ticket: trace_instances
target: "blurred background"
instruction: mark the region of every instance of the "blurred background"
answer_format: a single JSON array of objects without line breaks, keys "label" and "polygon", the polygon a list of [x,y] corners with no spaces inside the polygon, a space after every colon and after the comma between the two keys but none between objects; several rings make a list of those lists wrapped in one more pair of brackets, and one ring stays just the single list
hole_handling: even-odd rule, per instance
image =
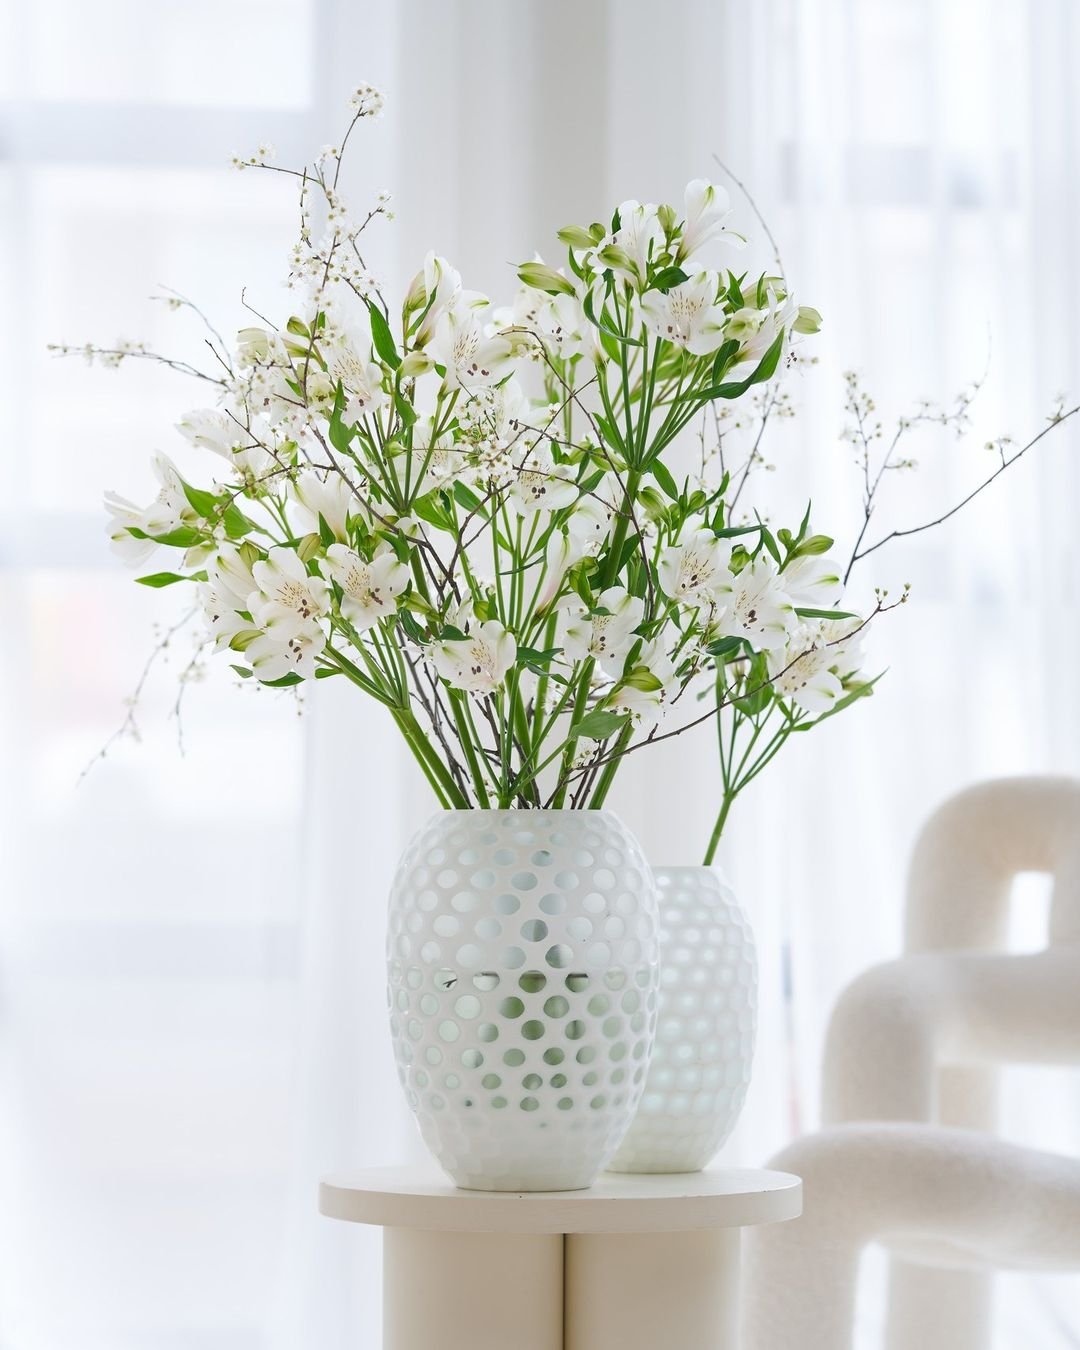
[{"label": "blurred background", "polygon": [[[897,479],[881,526],[917,524],[952,504],[993,467],[987,438],[1037,432],[1060,391],[1080,394],[1080,7],[1072,0],[664,0],[517,0],[185,0],[0,0],[0,517],[0,977],[0,1346],[12,1350],[328,1350],[379,1344],[376,1237],[315,1216],[315,1182],[321,1171],[420,1156],[383,1035],[383,910],[395,857],[430,805],[382,716],[328,683],[316,696],[241,688],[224,663],[178,686],[194,652],[186,628],[175,632],[140,693],[137,727],[79,778],[124,719],[149,654],[184,613],[182,597],[140,589],[105,547],[102,489],[148,501],[152,450],[189,462],[173,423],[203,398],[185,379],[143,364],[108,373],[49,356],[45,343],[137,339],[182,358],[201,353],[196,321],[150,298],[170,286],[195,300],[227,335],[246,320],[240,297],[279,318],[297,203],[287,179],[228,169],[229,154],[272,141],[280,164],[300,164],[342,133],[347,95],[364,79],[385,90],[388,112],[358,143],[344,188],[354,206],[388,187],[398,219],[379,226],[370,261],[396,292],[434,246],[477,288],[509,300],[515,262],[539,250],[556,260],[555,228],[604,217],[624,198],[681,203],[684,182],[732,167],[766,216],[799,299],[825,316],[815,363],[790,386],[798,414],[770,445],[758,500],[779,518],[812,494],[816,527],[849,544],[860,520],[859,483],[843,430],[843,371],[859,370],[887,426],[923,397],[947,401],[990,365],[966,441],[931,428],[910,443],[920,468]],[[1080,769],[1076,694],[1078,433],[1058,431],[954,522],[864,563],[863,585],[914,586],[911,604],[874,626],[871,665],[889,670],[873,698],[790,749],[733,813],[723,861],[755,925],[762,954],[762,1026],[754,1087],[727,1161],[756,1164],[816,1118],[821,1041],[832,999],[855,973],[898,952],[906,859],[918,823],[945,794],[983,775]],[[621,777],[612,800],[658,862],[698,861],[717,805],[713,743],[683,737]],[[1079,1281],[1063,1278],[1001,1282],[999,1346],[1049,1350],[1080,1344]],[[1006,1134],[1051,1149],[1080,1152],[1080,1092],[1063,1071],[1010,1073]],[[1048,896],[1034,878],[1017,895],[1015,945],[1041,945]],[[762,243],[747,265],[770,257],[747,204],[735,194],[738,226]],[[877,1303],[865,1300],[863,1345],[877,1345]]]}]

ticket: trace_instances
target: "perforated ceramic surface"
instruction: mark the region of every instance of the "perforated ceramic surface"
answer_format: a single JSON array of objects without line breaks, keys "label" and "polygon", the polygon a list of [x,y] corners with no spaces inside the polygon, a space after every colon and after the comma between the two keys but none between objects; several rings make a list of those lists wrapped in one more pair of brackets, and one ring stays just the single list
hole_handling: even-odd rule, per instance
[{"label": "perforated ceramic surface", "polygon": [[756,1026],[757,972],[753,934],[730,889],[713,870],[703,867],[655,868],[660,913],[661,993],[656,1042],[644,1093],[633,1122],[610,1167],[617,1171],[640,1172],[696,1171],[706,1166],[734,1128],[750,1082]]},{"label": "perforated ceramic surface", "polygon": [[589,1185],[610,1159],[634,1114],[643,1089],[655,1032],[659,983],[656,893],[650,870],[632,834],[609,812],[467,811],[438,813],[411,842],[399,865],[391,896],[388,937],[388,990],[392,1036],[400,1079],[428,1147],[458,1186],[497,1190],[570,1189]]}]

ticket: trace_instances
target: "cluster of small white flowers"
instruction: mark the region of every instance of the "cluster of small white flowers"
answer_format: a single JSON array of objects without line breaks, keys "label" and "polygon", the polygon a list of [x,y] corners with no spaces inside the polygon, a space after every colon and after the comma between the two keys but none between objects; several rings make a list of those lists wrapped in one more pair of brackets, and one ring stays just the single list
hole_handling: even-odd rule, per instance
[{"label": "cluster of small white flowers", "polygon": [[148,355],[145,343],[119,338],[113,348],[102,348],[90,343],[77,345],[61,344],[48,344],[47,350],[59,356],[80,356],[89,366],[98,366],[108,369],[117,369],[127,357]]},{"label": "cluster of small white flowers", "polygon": [[381,114],[384,106],[384,97],[381,92],[371,85],[365,83],[357,87],[350,98],[348,105],[358,118],[370,117],[375,118]]},{"label": "cluster of small white flowers", "polygon": [[273,146],[267,143],[261,143],[252,154],[245,157],[235,153],[230,157],[231,166],[238,171],[253,167],[266,167],[270,165],[275,156],[275,151]]}]

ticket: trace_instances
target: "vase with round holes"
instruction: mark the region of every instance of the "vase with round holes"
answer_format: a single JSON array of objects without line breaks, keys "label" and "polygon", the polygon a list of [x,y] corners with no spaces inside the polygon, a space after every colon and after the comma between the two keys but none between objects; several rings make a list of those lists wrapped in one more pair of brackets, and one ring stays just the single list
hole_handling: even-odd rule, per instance
[{"label": "vase with round holes", "polygon": [[609,1167],[613,1171],[647,1173],[698,1171],[709,1163],[734,1129],[750,1083],[756,1026],[757,972],[753,934],[729,886],[713,868],[695,866],[654,868],[660,915],[661,987],[656,1041],[644,1092],[633,1122]]},{"label": "vase with round holes", "polygon": [[439,812],[413,837],[400,862],[391,892],[388,933],[388,995],[392,1038],[399,1076],[425,1142],[451,1180],[463,1188],[498,1191],[570,1190],[587,1187],[610,1161],[638,1107],[653,1046],[659,994],[657,897],[650,869],[635,838],[611,811],[465,810]]}]

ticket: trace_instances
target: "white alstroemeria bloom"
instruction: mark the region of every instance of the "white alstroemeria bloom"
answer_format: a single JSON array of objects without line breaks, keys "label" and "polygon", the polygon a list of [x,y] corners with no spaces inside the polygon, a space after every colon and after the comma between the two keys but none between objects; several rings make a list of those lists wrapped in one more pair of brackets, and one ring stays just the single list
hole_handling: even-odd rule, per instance
[{"label": "white alstroemeria bloom", "polygon": [[104,495],[104,503],[109,516],[107,524],[111,550],[125,563],[131,566],[140,566],[160,547],[151,539],[139,538],[130,533],[131,528],[144,532],[145,511],[114,491],[107,491]]},{"label": "white alstroemeria bloom", "polygon": [[445,367],[444,385],[448,389],[478,387],[497,383],[510,371],[511,343],[499,334],[488,336],[481,318],[476,310],[465,308],[454,308],[443,315],[429,345],[429,353],[437,363]]},{"label": "white alstroemeria bloom", "polygon": [[729,567],[732,545],[726,540],[718,538],[708,530],[699,530],[684,543],[663,549],[659,559],[658,574],[661,587],[670,598],[690,607],[715,604],[733,581]]},{"label": "white alstroemeria bloom", "polygon": [[770,556],[760,555],[719,588],[718,596],[725,606],[716,623],[714,631],[719,634],[746,638],[755,650],[771,651],[784,646],[789,632],[796,622],[793,606],[783,587],[783,580]]},{"label": "white alstroemeria bloom", "polygon": [[607,540],[617,511],[621,505],[625,495],[617,474],[609,471],[593,490],[581,497],[567,523],[570,535],[581,556],[597,554]]},{"label": "white alstroemeria bloom", "polygon": [[414,282],[412,290],[420,299],[425,312],[415,338],[416,346],[423,347],[430,341],[443,317],[452,310],[470,310],[487,308],[489,302],[486,296],[463,288],[460,273],[444,258],[431,251],[426,255],[422,275]]},{"label": "white alstroemeria bloom", "polygon": [[341,474],[331,471],[323,474],[315,470],[305,470],[290,487],[290,494],[297,505],[304,524],[311,533],[319,532],[318,521],[320,514],[338,542],[348,542],[348,517],[355,516],[368,520],[369,514],[349,484]]},{"label": "white alstroemeria bloom", "polygon": [[724,337],[736,339],[740,345],[734,363],[746,361],[760,361],[782,332],[790,338],[790,329],[797,316],[797,309],[791,297],[787,297],[782,305],[778,303],[774,289],[770,287],[767,293],[768,299],[767,308],[759,309],[747,306],[728,317]]},{"label": "white alstroemeria bloom", "polygon": [[226,648],[236,634],[253,629],[252,621],[241,616],[237,609],[244,607],[245,601],[240,601],[214,578],[198,586],[199,601],[216,651]]},{"label": "white alstroemeria bloom", "polygon": [[497,690],[516,661],[517,645],[514,636],[495,619],[478,625],[464,638],[433,643],[429,650],[431,660],[440,676],[453,687],[474,693],[487,694]]},{"label": "white alstroemeria bloom", "polygon": [[555,511],[571,505],[578,498],[579,490],[568,467],[556,464],[545,444],[541,444],[524,448],[514,456],[514,469],[509,496],[511,503],[520,515],[527,517],[541,511]]},{"label": "white alstroemeria bloom", "polygon": [[542,612],[550,607],[558,597],[568,570],[582,555],[572,533],[561,529],[552,529],[545,547],[545,560],[542,586],[536,598],[535,607],[538,612]]},{"label": "white alstroemeria bloom", "polygon": [[207,564],[208,581],[236,610],[247,609],[247,601],[256,585],[252,570],[240,548],[230,542],[224,542],[218,547],[217,554]]},{"label": "white alstroemeria bloom", "polygon": [[781,578],[784,588],[795,607],[822,608],[830,606],[838,599],[842,588],[842,566],[832,557],[818,555],[804,555],[796,559],[783,568]]},{"label": "white alstroemeria bloom", "polygon": [[292,549],[278,546],[270,549],[266,560],[254,563],[252,572],[257,589],[250,595],[247,607],[257,626],[264,629],[275,641],[283,642],[316,619],[326,614],[329,606],[329,587],[324,579],[309,575],[303,562]]},{"label": "white alstroemeria bloom", "polygon": [[198,518],[188,502],[179,471],[167,456],[156,453],[151,463],[160,486],[157,497],[146,507],[140,508],[115,492],[105,493],[105,505],[110,517],[107,526],[113,552],[131,565],[139,565],[152,555],[157,546],[152,539],[139,539],[129,532],[133,528],[148,536],[161,536],[195,522]]},{"label": "white alstroemeria bloom", "polygon": [[665,292],[650,290],[642,298],[642,312],[647,327],[655,334],[696,355],[704,355],[715,351],[724,341],[727,316],[718,301],[719,279],[717,273],[704,271]]},{"label": "white alstroemeria bloom", "polygon": [[326,373],[332,386],[331,398],[335,395],[337,384],[341,384],[346,397],[342,420],[351,425],[367,414],[385,405],[390,399],[382,384],[382,369],[371,360],[372,343],[369,327],[358,320],[354,321],[335,335],[331,341],[322,345],[322,351],[327,367]]},{"label": "white alstroemeria bloom", "polygon": [[[516,293],[512,308],[506,318],[506,325],[527,330],[542,337],[547,348],[554,349],[565,359],[580,353],[591,354],[595,348],[595,331],[585,316],[581,297],[577,294],[552,294],[523,285]],[[534,360],[542,360],[542,355],[538,344],[530,343],[523,347],[523,354]],[[537,254],[536,261],[542,261]]]},{"label": "white alstroemeria bloom", "polygon": [[562,645],[567,659],[574,662],[590,657],[601,663],[605,670],[615,678],[620,675],[628,653],[637,640],[636,629],[644,618],[644,601],[620,587],[610,587],[597,598],[597,609],[602,612],[592,614],[576,599],[570,602],[562,636]]},{"label": "white alstroemeria bloom", "polygon": [[703,179],[694,179],[685,188],[685,220],[677,256],[678,263],[684,263],[714,239],[722,238],[727,242],[741,248],[745,242],[742,237],[726,229],[726,222],[731,213],[729,193],[722,187],[714,185]]},{"label": "white alstroemeria bloom", "polygon": [[657,639],[643,645],[633,669],[626,674],[613,691],[606,706],[616,713],[628,713],[635,725],[649,727],[658,723],[670,698],[675,691],[678,683],[674,664],[670,656]]},{"label": "white alstroemeria bloom", "polygon": [[342,589],[341,613],[361,632],[373,626],[380,618],[396,610],[396,598],[407,588],[410,578],[409,568],[388,548],[380,551],[369,563],[353,550],[341,544],[334,544],[327,551],[326,570]]},{"label": "white alstroemeria bloom", "polygon": [[308,620],[286,636],[278,637],[265,633],[254,639],[244,648],[243,659],[250,665],[259,681],[273,681],[295,673],[304,679],[314,678],[316,670],[316,659],[326,645],[326,634],[318,624]]},{"label": "white alstroemeria bloom", "polygon": [[618,209],[620,228],[603,239],[597,251],[601,263],[617,273],[627,276],[640,287],[644,284],[649,262],[654,252],[664,244],[664,234],[655,204],[642,204],[634,200],[622,202]]},{"label": "white alstroemeria bloom", "polygon": [[177,428],[193,446],[209,450],[227,459],[231,458],[233,452],[250,439],[244,428],[223,408],[193,410],[186,413],[177,424]]},{"label": "white alstroemeria bloom", "polygon": [[795,630],[786,646],[770,653],[768,663],[774,687],[780,696],[790,699],[810,713],[827,713],[844,693],[843,682],[857,671],[861,662],[861,645],[856,630],[861,629],[861,619],[823,621],[801,626]]}]

